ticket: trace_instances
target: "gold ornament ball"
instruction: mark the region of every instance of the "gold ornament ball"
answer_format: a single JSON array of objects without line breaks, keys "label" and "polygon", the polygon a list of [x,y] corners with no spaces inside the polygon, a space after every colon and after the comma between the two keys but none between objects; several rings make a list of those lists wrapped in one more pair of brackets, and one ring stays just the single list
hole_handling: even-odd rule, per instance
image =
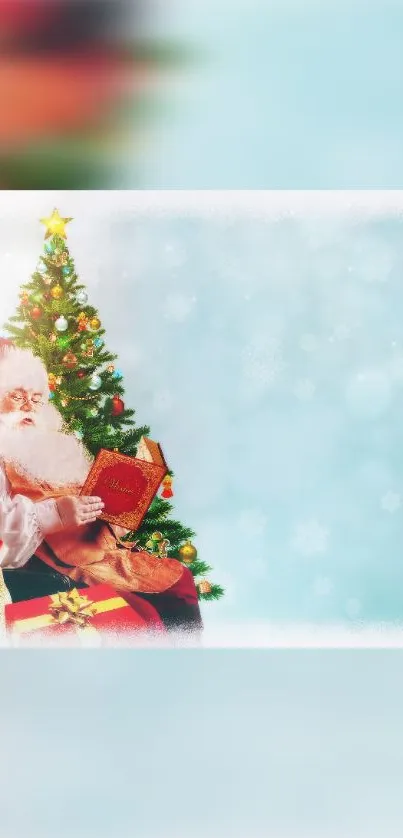
[{"label": "gold ornament ball", "polygon": [[56,285],[51,289],[50,293],[53,299],[56,300],[60,300],[63,296],[63,290],[61,286],[60,285]]},{"label": "gold ornament ball", "polygon": [[197,556],[197,550],[192,543],[189,541],[179,549],[179,553],[181,560],[187,564],[191,564],[195,560]]},{"label": "gold ornament ball", "polygon": [[157,531],[152,534],[151,539],[152,541],[156,541],[158,542],[162,540],[163,538],[163,536],[161,532]]},{"label": "gold ornament ball", "polygon": [[198,585],[198,587],[200,594],[207,594],[211,593],[212,589],[212,587],[209,581],[207,580],[201,580]]},{"label": "gold ornament ball", "polygon": [[92,330],[97,330],[100,328],[101,324],[101,323],[99,319],[100,318],[94,317],[90,320],[90,326]]}]

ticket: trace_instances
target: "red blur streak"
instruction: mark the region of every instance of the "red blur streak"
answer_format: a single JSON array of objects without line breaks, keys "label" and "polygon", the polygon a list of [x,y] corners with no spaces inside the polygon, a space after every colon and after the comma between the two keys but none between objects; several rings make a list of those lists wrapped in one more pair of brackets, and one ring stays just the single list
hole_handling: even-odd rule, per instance
[{"label": "red blur streak", "polygon": [[149,83],[153,74],[146,65],[134,65],[130,62],[109,55],[73,55],[50,59],[36,56],[0,56],[0,111],[3,115],[0,121],[0,149],[13,151],[43,138],[47,139],[80,130],[86,130],[107,118],[122,100],[134,101],[136,93],[142,92]]},{"label": "red blur streak", "polygon": [[47,0],[0,0],[0,36],[18,35],[19,36],[40,30],[48,20],[57,18],[58,12],[58,4]]}]

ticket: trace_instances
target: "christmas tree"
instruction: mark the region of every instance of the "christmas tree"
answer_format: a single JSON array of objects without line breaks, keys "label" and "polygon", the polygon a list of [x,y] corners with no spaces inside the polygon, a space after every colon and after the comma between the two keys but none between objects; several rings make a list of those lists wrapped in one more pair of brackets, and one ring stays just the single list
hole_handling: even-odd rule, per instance
[{"label": "christmas tree", "polygon": [[[97,311],[89,302],[85,286],[80,283],[66,241],[66,225],[73,219],[61,217],[55,209],[50,217],[42,220],[46,228],[44,251],[29,282],[22,286],[17,311],[4,327],[15,344],[22,348],[28,348],[43,361],[48,371],[50,396],[63,418],[66,431],[76,434],[94,457],[101,448],[118,451],[129,456],[135,456],[142,436],[149,436],[149,427],[136,427],[134,410],[125,407],[123,377],[114,363],[118,357],[109,351],[105,343],[105,332]],[[136,541],[138,546],[160,556],[167,555],[186,563],[195,577],[200,600],[212,600],[220,598],[224,592],[221,586],[212,583],[205,578],[212,568],[198,558],[196,549],[190,540],[196,534],[171,517],[173,507],[167,498],[172,497],[173,474],[169,472],[163,483],[162,495],[155,498],[139,529],[127,535],[127,540]]]}]

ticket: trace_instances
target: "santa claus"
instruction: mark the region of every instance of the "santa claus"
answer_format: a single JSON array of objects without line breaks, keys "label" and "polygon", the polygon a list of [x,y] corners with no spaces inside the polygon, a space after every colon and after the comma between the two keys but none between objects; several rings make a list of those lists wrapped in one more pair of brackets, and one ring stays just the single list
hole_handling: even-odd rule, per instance
[{"label": "santa claus", "polygon": [[178,560],[158,558],[121,541],[127,531],[100,520],[103,504],[101,498],[80,496],[79,492],[87,476],[92,460],[82,444],[75,436],[64,432],[62,416],[49,401],[48,376],[42,362],[29,351],[17,348],[7,341],[0,343],[0,566],[6,587],[13,602],[25,600],[100,583],[108,583],[128,601],[146,625],[160,630],[181,629],[200,631],[202,626],[197,593],[192,574]]}]

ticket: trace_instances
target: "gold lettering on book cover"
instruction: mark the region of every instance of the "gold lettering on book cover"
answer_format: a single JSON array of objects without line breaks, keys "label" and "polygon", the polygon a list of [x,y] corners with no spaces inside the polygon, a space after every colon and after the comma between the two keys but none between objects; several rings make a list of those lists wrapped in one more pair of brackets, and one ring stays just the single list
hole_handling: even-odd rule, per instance
[{"label": "gold lettering on book cover", "polygon": [[134,489],[129,486],[124,485],[114,478],[105,481],[105,485],[109,488],[115,491],[128,494],[135,494]]}]

